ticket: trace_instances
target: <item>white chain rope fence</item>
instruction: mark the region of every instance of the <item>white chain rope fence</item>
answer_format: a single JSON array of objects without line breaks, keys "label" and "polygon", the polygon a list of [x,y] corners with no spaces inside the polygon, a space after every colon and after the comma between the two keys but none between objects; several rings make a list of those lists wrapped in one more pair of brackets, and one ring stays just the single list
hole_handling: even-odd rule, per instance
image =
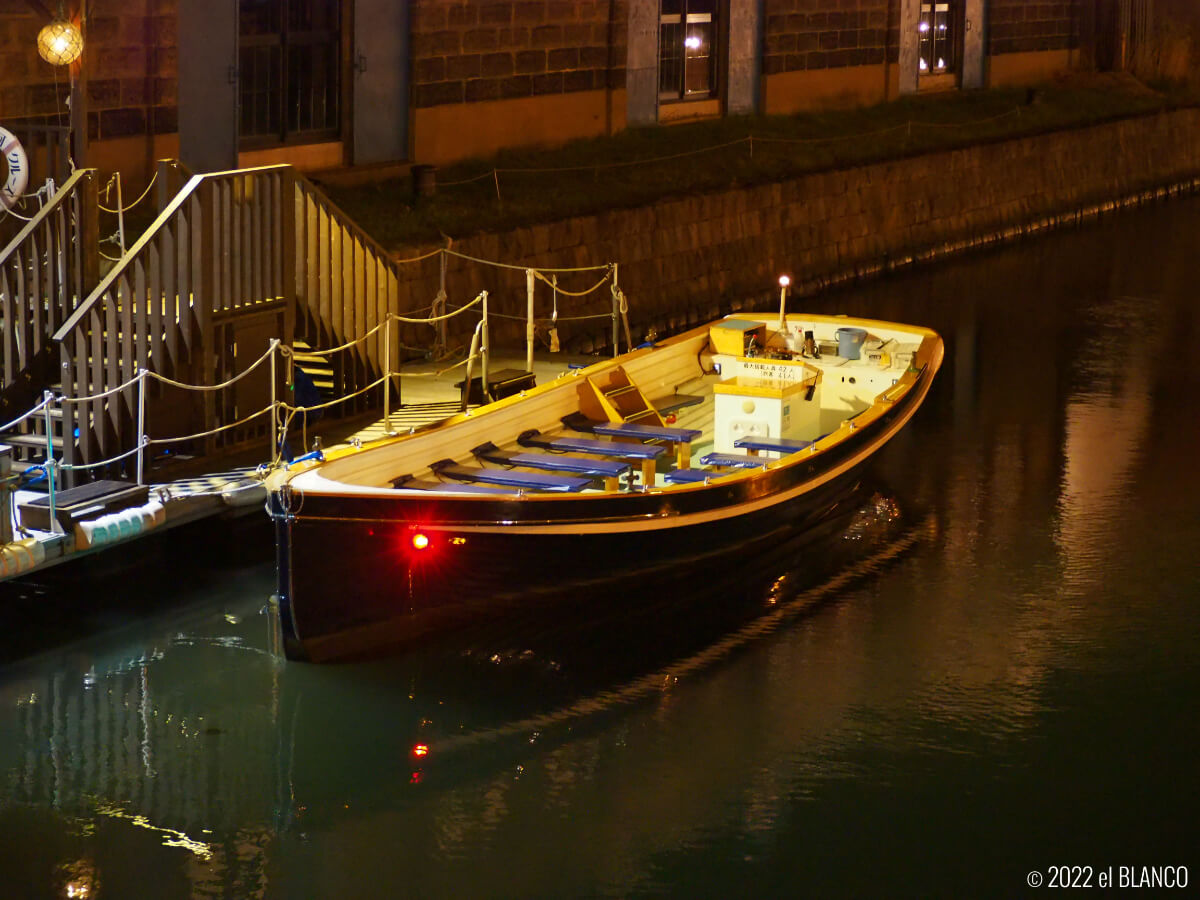
[{"label": "white chain rope fence", "polygon": [[[100,240],[100,243],[116,243],[120,249],[122,256],[126,251],[125,214],[133,209],[148,197],[158,177],[158,172],[156,168],[143,192],[139,197],[127,206],[122,206],[122,181],[120,172],[114,172],[107,183],[103,191],[106,202],[115,184],[116,194],[116,208],[110,208],[98,201],[97,206],[101,211],[117,216],[117,230],[111,235]],[[121,257],[114,257],[98,251],[103,258],[112,262],[119,262]]]},{"label": "white chain rope fence", "polygon": [[493,182],[498,203],[502,203],[500,175],[547,174],[561,174],[583,172],[591,172],[598,176],[601,171],[623,169],[656,164],[747,145],[749,157],[753,159],[755,141],[764,144],[809,145],[831,144],[903,132],[906,140],[911,139],[915,130],[968,128],[1012,117],[1020,117],[1021,110],[1019,106],[999,114],[971,121],[938,123],[911,119],[880,129],[860,133],[831,135],[807,138],[785,138],[749,135],[729,141],[672,154],[628,160],[555,167],[496,167],[474,176],[454,181],[438,181],[438,188],[465,186],[489,179]]}]

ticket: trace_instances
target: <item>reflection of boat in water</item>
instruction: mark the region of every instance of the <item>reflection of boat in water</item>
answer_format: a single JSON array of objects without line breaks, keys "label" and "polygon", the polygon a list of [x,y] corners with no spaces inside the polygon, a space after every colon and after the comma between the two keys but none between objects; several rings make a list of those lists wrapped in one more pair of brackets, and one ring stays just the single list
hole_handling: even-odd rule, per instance
[{"label": "reflection of boat in water", "polygon": [[[6,775],[5,803],[54,812],[66,834],[98,824],[152,835],[185,876],[209,884],[231,877],[237,885],[254,885],[267,870],[269,849],[313,830],[338,829],[400,813],[436,819],[455,806],[460,784],[497,776],[519,752],[527,763],[532,732],[542,732],[538,753],[577,739],[610,720],[600,714],[654,701],[665,679],[697,676],[820,604],[843,595],[854,579],[869,577],[925,533],[898,520],[893,502],[859,492],[826,526],[796,533],[756,559],[756,566],[713,572],[712,582],[687,596],[668,596],[660,584],[584,622],[564,608],[554,615],[502,622],[496,630],[461,633],[402,657],[343,667],[286,667],[267,652],[260,607],[266,572],[252,599],[233,593],[218,607],[163,622],[143,645],[116,638],[53,661],[36,660],[10,670],[0,692],[0,771]],[[410,754],[421,741],[431,748],[425,761]],[[644,618],[631,620],[621,613],[641,610]],[[93,879],[103,883],[107,861]]]},{"label": "reflection of boat in water", "polygon": [[[363,797],[356,771],[332,763],[341,757],[367,760],[386,769],[410,765],[413,780],[436,791],[528,757],[532,743],[544,750],[563,741],[577,741],[612,722],[612,716],[660,702],[677,682],[696,683],[741,654],[833,604],[901,558],[934,532],[931,518],[914,522],[903,516],[892,498],[857,489],[843,509],[826,523],[787,535],[744,567],[706,569],[698,587],[686,592],[672,591],[670,574],[586,614],[565,604],[495,620],[432,640],[418,651],[345,667],[296,670],[314,690],[287,692],[289,745],[294,748],[294,791],[306,804],[309,822],[336,814],[344,798],[354,796],[355,809],[403,809],[413,802],[408,779]],[[387,722],[381,720],[378,708],[355,701],[360,697],[389,698]],[[344,700],[330,702],[329,689],[340,692]]]},{"label": "reflection of boat in water", "polygon": [[843,502],[861,467],[916,413],[941,363],[942,339],[926,328],[844,317],[738,315],[570,374],[410,435],[291,466],[270,481],[277,534],[281,620],[286,651],[291,658],[320,660],[364,654],[546,598],[566,599],[577,608],[601,603],[667,569],[686,579],[698,563],[761,551],[785,533],[818,524]]},{"label": "reflection of boat in water", "polygon": [[[706,643],[652,671],[638,676],[616,687],[607,688],[558,708],[499,726],[446,736],[433,744],[438,754],[447,754],[516,737],[524,738],[545,729],[577,723],[589,717],[655,696],[682,678],[695,676],[832,599],[857,581],[874,574],[912,549],[919,540],[933,535],[935,528],[932,517],[902,534],[890,534],[900,515],[893,502],[877,495],[857,511],[844,536],[857,541],[868,537],[873,553],[828,568],[822,580],[813,579],[819,568],[809,563],[781,571],[768,567],[775,574],[755,585],[751,594],[756,614],[747,619],[745,609],[738,610],[744,620],[740,625],[720,634],[709,633]],[[430,751],[430,744],[420,742],[425,757]]]}]

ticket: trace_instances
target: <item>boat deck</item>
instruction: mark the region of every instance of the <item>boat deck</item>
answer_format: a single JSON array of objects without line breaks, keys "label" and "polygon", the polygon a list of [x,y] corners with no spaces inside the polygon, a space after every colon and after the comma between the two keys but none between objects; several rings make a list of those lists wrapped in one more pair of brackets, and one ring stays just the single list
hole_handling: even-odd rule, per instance
[{"label": "boat deck", "polygon": [[[614,361],[603,361],[553,377],[517,394],[370,448],[332,454],[311,468],[320,472],[297,483],[303,490],[366,492],[408,490],[436,491],[439,484],[460,485],[446,490],[464,494],[461,484],[491,484],[523,496],[564,491],[589,495],[637,490],[684,490],[716,479],[744,476],[802,452],[817,453],[839,441],[907,391],[912,382],[912,361],[925,335],[889,324],[815,316],[784,326],[762,315],[726,319]],[[860,336],[848,353],[834,337],[847,329]],[[700,476],[678,473],[699,470]]]}]

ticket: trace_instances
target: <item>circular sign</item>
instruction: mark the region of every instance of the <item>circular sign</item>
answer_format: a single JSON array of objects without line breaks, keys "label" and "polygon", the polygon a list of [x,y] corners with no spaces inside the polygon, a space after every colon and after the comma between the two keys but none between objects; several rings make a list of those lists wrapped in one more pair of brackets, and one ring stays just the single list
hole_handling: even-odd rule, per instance
[{"label": "circular sign", "polygon": [[26,155],[18,139],[5,128],[0,127],[0,153],[7,165],[7,177],[0,188],[0,205],[7,209],[12,207],[24,192],[28,182],[28,163]]}]

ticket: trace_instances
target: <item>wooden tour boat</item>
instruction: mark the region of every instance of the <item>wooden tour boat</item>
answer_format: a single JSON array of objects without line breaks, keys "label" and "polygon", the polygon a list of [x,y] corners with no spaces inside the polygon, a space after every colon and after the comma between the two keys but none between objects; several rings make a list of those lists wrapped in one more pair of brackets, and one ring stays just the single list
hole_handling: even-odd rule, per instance
[{"label": "wooden tour boat", "polygon": [[604,603],[652,574],[679,567],[681,581],[701,562],[747,554],[828,518],[853,490],[863,464],[906,424],[927,394],[944,355],[941,337],[926,328],[837,316],[782,314],[738,314],[602,362],[403,436],[290,465],[269,477],[270,511],[276,523],[279,615],[288,657],[317,661],[359,656],[407,643],[505,609],[534,607],[539,601]]}]

